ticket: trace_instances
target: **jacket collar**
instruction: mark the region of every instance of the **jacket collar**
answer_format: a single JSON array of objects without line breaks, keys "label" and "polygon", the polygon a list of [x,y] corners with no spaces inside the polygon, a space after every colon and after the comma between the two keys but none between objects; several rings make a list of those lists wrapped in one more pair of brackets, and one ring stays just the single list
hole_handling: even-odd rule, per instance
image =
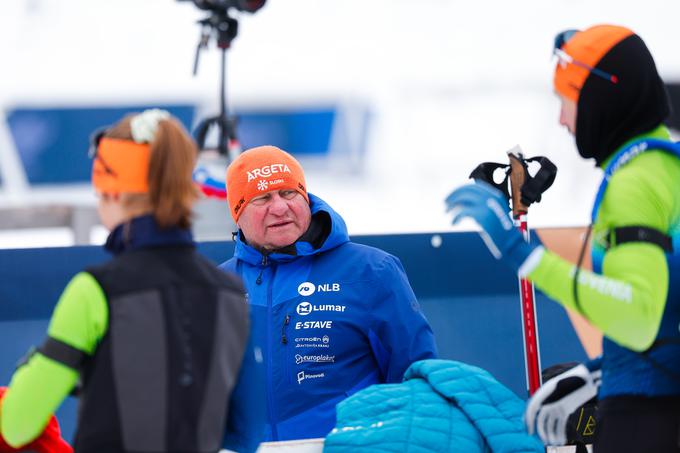
[{"label": "jacket collar", "polygon": [[104,246],[107,251],[115,255],[128,251],[144,248],[155,247],[179,245],[187,245],[194,246],[195,244],[190,230],[177,227],[160,228],[152,215],[145,215],[133,218],[126,222],[120,224],[111,231]]},{"label": "jacket collar", "polygon": [[669,129],[664,125],[662,124],[648,132],[636,136],[626,142],[620,147],[610,156],[602,162],[601,168],[606,169],[615,156],[621,150],[629,145],[633,142],[643,139],[656,139],[670,141],[672,140]]},{"label": "jacket collar", "polygon": [[[319,234],[303,234],[301,238],[289,247],[286,247],[288,253],[276,251],[266,255],[268,260],[276,262],[285,262],[292,261],[301,256],[308,256],[333,249],[349,240],[346,224],[339,214],[332,209],[327,203],[315,195],[308,193],[311,211],[313,219],[320,219],[324,217],[330,220],[330,231],[324,241],[320,245],[314,240]],[[265,254],[246,243],[240,230],[235,238],[235,246],[234,257],[253,265],[263,264]]]}]

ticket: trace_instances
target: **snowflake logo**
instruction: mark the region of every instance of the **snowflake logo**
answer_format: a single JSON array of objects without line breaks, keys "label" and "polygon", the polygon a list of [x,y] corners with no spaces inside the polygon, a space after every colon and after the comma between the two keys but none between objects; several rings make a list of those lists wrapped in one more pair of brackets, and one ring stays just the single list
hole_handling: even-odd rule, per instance
[{"label": "snowflake logo", "polygon": [[260,191],[264,191],[266,190],[268,186],[268,182],[264,180],[260,180],[257,185],[258,190]]}]

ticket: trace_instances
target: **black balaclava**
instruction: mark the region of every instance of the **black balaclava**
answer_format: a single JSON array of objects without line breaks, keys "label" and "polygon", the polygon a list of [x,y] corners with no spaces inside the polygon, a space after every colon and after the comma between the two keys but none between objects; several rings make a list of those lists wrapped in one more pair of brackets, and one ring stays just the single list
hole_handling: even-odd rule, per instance
[{"label": "black balaclava", "polygon": [[652,56],[640,37],[633,34],[623,39],[609,50],[599,61],[596,68],[616,76],[619,82],[615,83],[591,73],[586,79],[579,95],[576,122],[576,144],[580,155],[585,158],[595,158],[598,167],[622,145],[636,136],[652,130],[664,121],[670,113],[670,106],[665,86],[658,73]]}]

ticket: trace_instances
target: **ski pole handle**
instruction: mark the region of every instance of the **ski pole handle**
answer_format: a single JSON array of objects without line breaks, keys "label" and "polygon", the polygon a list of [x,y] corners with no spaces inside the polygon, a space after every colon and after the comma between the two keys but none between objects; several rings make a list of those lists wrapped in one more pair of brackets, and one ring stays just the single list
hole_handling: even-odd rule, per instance
[{"label": "ski pole handle", "polygon": [[516,147],[507,152],[509,157],[511,170],[510,175],[511,194],[513,217],[516,219],[528,212],[528,206],[524,205],[521,200],[521,189],[525,182],[526,173],[526,164],[524,164],[521,152],[515,154],[514,150],[519,150],[519,147]]}]

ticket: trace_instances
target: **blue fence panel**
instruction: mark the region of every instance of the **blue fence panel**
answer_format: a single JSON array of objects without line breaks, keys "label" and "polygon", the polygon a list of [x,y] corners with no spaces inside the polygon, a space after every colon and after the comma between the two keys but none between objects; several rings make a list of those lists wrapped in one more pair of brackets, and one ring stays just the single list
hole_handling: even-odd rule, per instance
[{"label": "blue fence panel", "polygon": [[[516,278],[513,273],[491,257],[476,233],[439,233],[442,240],[439,248],[431,245],[432,234],[417,234],[355,237],[354,241],[381,248],[400,258],[422,307],[434,330],[441,357],[466,362],[486,369],[522,398],[526,397],[520,306]],[[48,249],[0,250],[0,386],[8,383],[17,361],[31,345],[39,344],[44,337],[49,317],[62,290],[71,277],[86,266],[102,262],[109,257],[100,247],[72,247]],[[542,364],[544,368],[555,363],[586,360],[586,356],[564,310],[537,291],[537,305]],[[208,242],[199,244],[199,251],[216,263],[222,262],[233,254],[232,242]],[[75,428],[76,402],[70,397],[57,413],[66,438],[71,438]]]},{"label": "blue fence panel", "polygon": [[[151,107],[165,108],[180,120],[189,131],[195,126],[195,105],[155,105],[153,106],[135,105],[111,107],[76,107],[42,108],[16,107],[8,112],[7,121],[30,185],[88,182],[90,178],[91,163],[87,155],[90,136],[97,128],[113,124],[130,112],[138,112]],[[310,107],[293,107],[276,110],[245,110],[237,112],[237,135],[244,149],[265,144],[274,144],[300,157],[311,156],[327,156],[331,150],[333,137],[337,133],[337,144],[344,153],[348,147],[360,147],[351,151],[362,153],[365,146],[369,120],[367,111],[362,115],[362,120],[351,127],[360,127],[359,131],[351,130],[346,122],[338,121],[340,114],[336,105]]]},{"label": "blue fence panel", "polygon": [[268,144],[275,145],[298,156],[317,155],[326,155],[329,150],[333,125],[336,118],[336,110],[333,106],[324,108],[288,110],[264,112],[244,111],[237,112],[237,130],[239,139],[244,149]]},{"label": "blue fence panel", "polygon": [[30,184],[52,184],[85,182],[90,181],[91,163],[87,155],[90,135],[96,129],[113,124],[130,112],[140,112],[147,108],[156,107],[166,109],[180,120],[188,130],[191,127],[195,108],[190,105],[157,105],[153,106],[131,105],[123,107],[44,108],[17,108],[10,111],[7,118],[8,124]]}]

